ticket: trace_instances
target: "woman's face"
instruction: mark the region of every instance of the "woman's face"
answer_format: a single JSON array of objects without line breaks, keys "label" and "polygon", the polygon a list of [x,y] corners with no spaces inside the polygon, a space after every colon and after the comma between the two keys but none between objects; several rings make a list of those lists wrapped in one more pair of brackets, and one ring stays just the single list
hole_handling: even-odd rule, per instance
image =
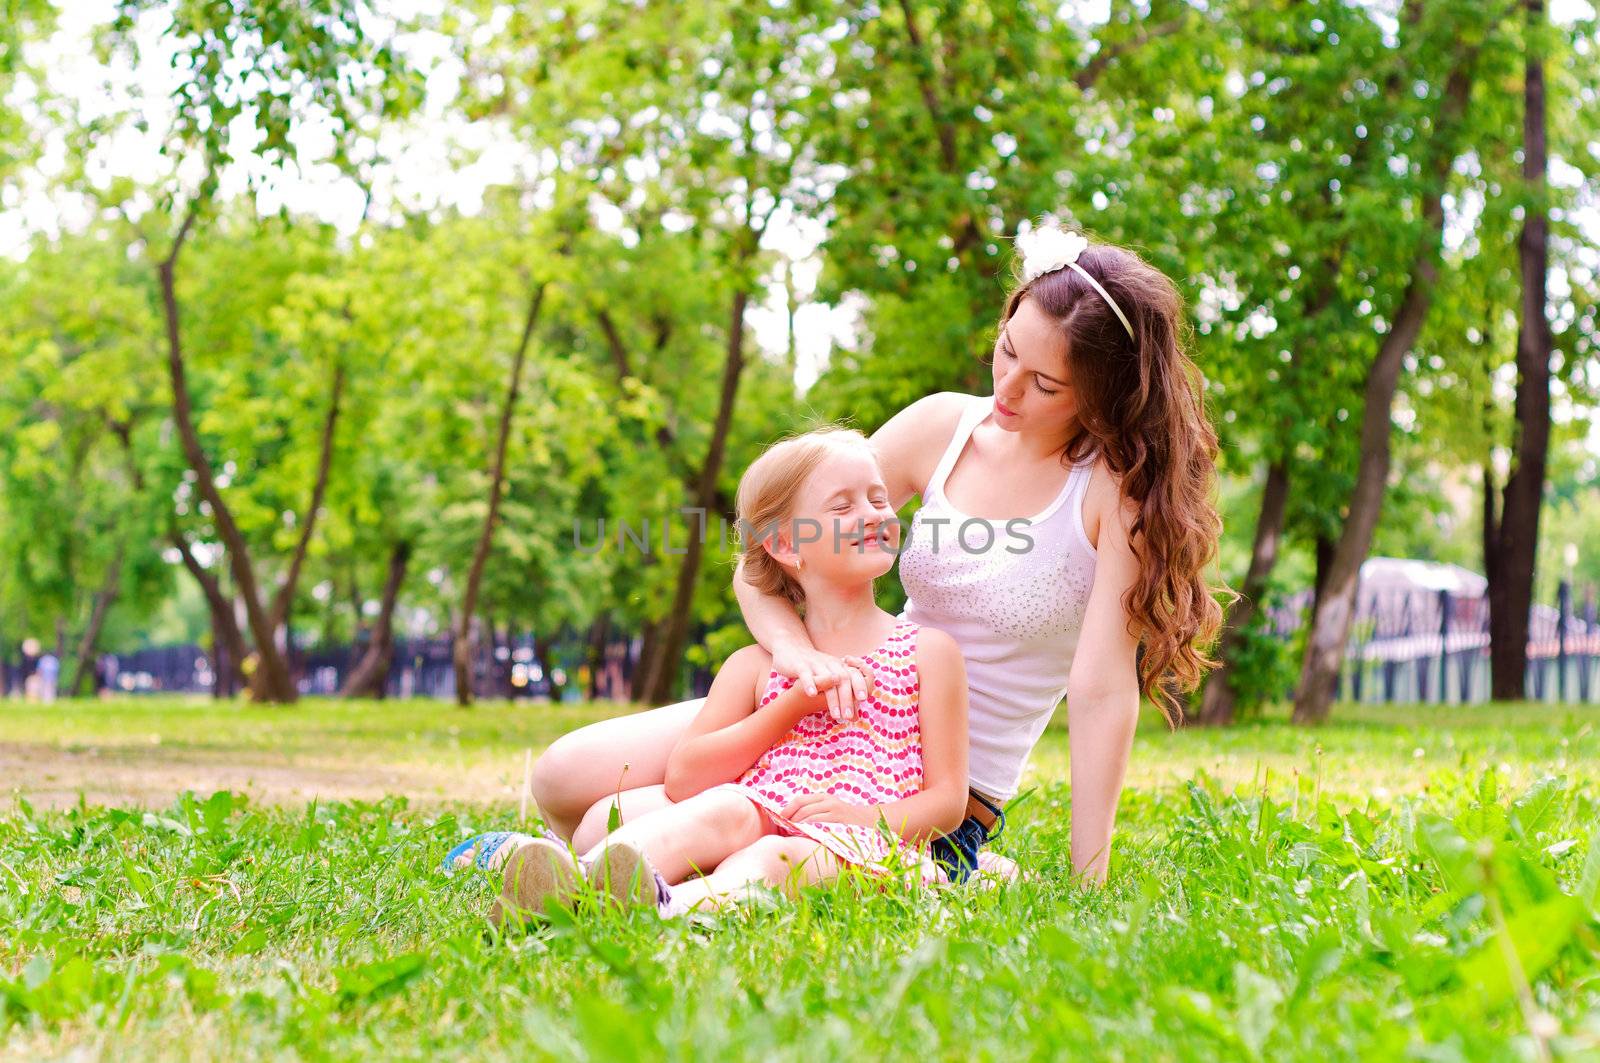
[{"label": "woman's face", "polygon": [[997,338],[992,367],[997,425],[1009,431],[1058,431],[1077,415],[1078,406],[1068,366],[1066,337],[1060,325],[1038,311],[1032,299],[1024,298]]}]

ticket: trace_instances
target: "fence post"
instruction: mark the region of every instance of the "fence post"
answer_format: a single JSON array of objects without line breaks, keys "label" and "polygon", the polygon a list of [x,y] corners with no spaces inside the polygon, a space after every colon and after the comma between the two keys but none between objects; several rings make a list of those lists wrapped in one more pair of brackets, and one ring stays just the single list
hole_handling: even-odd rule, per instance
[{"label": "fence post", "polygon": [[1584,614],[1585,622],[1585,649],[1579,671],[1580,681],[1579,699],[1587,704],[1590,694],[1590,669],[1600,648],[1600,631],[1596,625],[1596,596],[1594,584],[1590,584],[1586,589]]},{"label": "fence post", "polygon": [[1570,582],[1563,579],[1558,585],[1557,659],[1557,700],[1565,703],[1567,692],[1567,621],[1570,614]]},{"label": "fence post", "polygon": [[1448,704],[1448,643],[1451,597],[1448,590],[1442,588],[1439,593],[1440,607],[1440,635],[1441,641],[1440,648],[1438,700],[1440,704]]}]

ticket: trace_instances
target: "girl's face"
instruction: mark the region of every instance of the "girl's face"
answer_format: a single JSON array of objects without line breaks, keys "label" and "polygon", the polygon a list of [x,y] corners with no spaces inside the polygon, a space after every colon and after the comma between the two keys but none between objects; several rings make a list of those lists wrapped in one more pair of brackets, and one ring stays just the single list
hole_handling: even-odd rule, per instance
[{"label": "girl's face", "polygon": [[1077,416],[1078,406],[1068,366],[1066,337],[1059,325],[1037,310],[1031,298],[1024,298],[997,338],[992,367],[996,423],[1007,431],[1058,431]]},{"label": "girl's face", "polygon": [[899,524],[877,461],[865,447],[842,447],[831,451],[811,473],[797,496],[793,518],[782,531],[784,555],[779,558],[793,569],[798,559],[801,580],[813,575],[841,584],[871,581],[892,569],[899,543]]}]

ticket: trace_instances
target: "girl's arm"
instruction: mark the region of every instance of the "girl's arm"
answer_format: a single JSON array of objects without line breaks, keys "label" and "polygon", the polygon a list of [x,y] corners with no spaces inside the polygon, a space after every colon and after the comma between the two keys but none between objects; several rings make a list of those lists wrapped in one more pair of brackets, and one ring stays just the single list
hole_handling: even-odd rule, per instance
[{"label": "girl's arm", "polygon": [[715,676],[704,705],[677,742],[668,759],[664,780],[666,796],[676,803],[715,785],[735,780],[796,725],[799,720],[821,708],[822,699],[793,685],[764,706],[757,707],[757,684],[768,675],[772,659],[758,646],[749,646],[733,653]]},{"label": "girl's arm", "polygon": [[828,794],[805,794],[793,799],[783,814],[797,821],[828,821],[874,826],[882,819],[909,844],[919,844],[955,829],[964,819],[968,792],[968,697],[964,660],[955,641],[943,631],[923,626],[918,632],[917,667],[920,679],[919,723],[923,760],[923,787],[910,797],[877,805],[852,805]]},{"label": "girl's arm", "polygon": [[924,782],[921,790],[912,796],[878,807],[888,824],[910,844],[919,844],[954,830],[964,820],[968,795],[968,688],[963,656],[957,643],[944,631],[924,626],[918,630],[917,663],[919,678],[919,725],[922,745]]},{"label": "girl's arm", "polygon": [[1071,787],[1071,855],[1073,868],[1086,882],[1103,883],[1107,875],[1115,816],[1141,704],[1136,662],[1137,636],[1131,632],[1123,598],[1138,577],[1139,563],[1130,543],[1131,504],[1119,504],[1114,515],[1100,520],[1095,577],[1075,654],[1067,692]]}]

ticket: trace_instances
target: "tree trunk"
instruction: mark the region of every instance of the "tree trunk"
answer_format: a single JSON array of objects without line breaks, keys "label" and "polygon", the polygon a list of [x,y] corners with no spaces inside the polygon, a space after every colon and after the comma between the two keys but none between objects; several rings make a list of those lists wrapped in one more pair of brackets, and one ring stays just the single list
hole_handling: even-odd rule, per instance
[{"label": "tree trunk", "polygon": [[[323,501],[330,474],[336,428],[341,410],[345,373],[342,363],[335,365],[330,391],[330,398],[321,433],[317,472],[308,506],[301,524],[301,531],[284,577],[272,601],[268,619],[274,637],[286,626],[298,581]],[[270,700],[263,669],[258,669],[252,680],[252,694],[259,700]],[[289,644],[285,636],[285,653]]]},{"label": "tree trunk", "polygon": [[[199,563],[187,541],[176,529],[170,529],[167,537],[178,551],[185,567],[195,579],[206,599],[211,618],[215,680],[214,693],[217,697],[230,696],[240,688],[240,668],[249,651],[237,622],[234,603],[222,592],[220,581]],[[224,653],[228,659],[223,661]]]},{"label": "tree trunk", "polygon": [[109,609],[118,595],[124,555],[124,545],[119,543],[100,590],[95,596],[90,616],[78,643],[75,666],[71,681],[65,690],[66,695],[76,697],[83,696],[84,681],[93,677],[99,637]]},{"label": "tree trunk", "polygon": [[1313,614],[1326,589],[1329,575],[1332,569],[1338,543],[1324,535],[1319,534],[1315,538],[1313,546],[1314,560],[1313,597],[1311,607]]},{"label": "tree trunk", "polygon": [[381,700],[385,698],[394,649],[393,628],[393,615],[410,559],[412,545],[408,540],[395,543],[390,555],[387,575],[378,615],[373,626],[370,641],[364,654],[345,682],[340,696],[347,698],[367,697]]},{"label": "tree trunk", "polygon": [[550,688],[550,699],[558,704],[562,699],[567,683],[556,683],[555,672],[557,667],[552,640],[535,637],[535,654],[543,674]]},{"label": "tree trunk", "polygon": [[251,632],[257,645],[259,684],[262,700],[287,703],[297,699],[286,665],[273,642],[273,631],[243,536],[221,495],[193,422],[192,405],[187,386],[175,276],[177,261],[185,241],[198,216],[198,203],[190,207],[167,257],[157,266],[166,328],[169,377],[173,393],[174,420],[188,464],[195,473],[201,498],[210,506],[217,531],[223,541],[238,590],[243,599]]},{"label": "tree trunk", "polygon": [[[231,605],[228,612],[221,612],[213,608],[208,608],[211,630],[211,653],[213,674],[213,698],[219,700],[231,698],[242,689],[241,663],[245,652],[236,621],[231,616]],[[230,642],[229,630],[238,641]]]},{"label": "tree trunk", "polygon": [[606,649],[610,628],[610,614],[604,611],[592,624],[587,642],[586,653],[586,662],[589,668],[589,680],[586,695],[590,701],[598,700],[602,672],[606,666]]},{"label": "tree trunk", "polygon": [[498,652],[502,642],[499,631],[495,625],[492,616],[485,612],[480,619],[478,647],[482,663],[481,673],[482,681],[477,690],[478,697],[497,698],[504,696],[506,687]]},{"label": "tree trunk", "polygon": [[[1233,668],[1270,582],[1282,541],[1290,484],[1290,463],[1293,450],[1293,422],[1285,420],[1278,436],[1284,451],[1269,463],[1249,566],[1240,595],[1226,619],[1219,651],[1220,669],[1206,682],[1198,722],[1206,727],[1232,724],[1237,712],[1237,692],[1232,682]],[[1329,249],[1319,262],[1320,274],[1306,287],[1303,302],[1305,320],[1314,321],[1331,307],[1338,293],[1338,280],[1346,245],[1342,240]],[[1305,358],[1295,357],[1287,364],[1281,385],[1292,393]],[[1323,204],[1332,209],[1331,192],[1324,190]],[[1306,352],[1309,358],[1319,352]]]},{"label": "tree trunk", "polygon": [[699,525],[690,531],[678,575],[672,607],[665,619],[659,646],[650,671],[642,678],[643,699],[649,704],[660,704],[672,700],[682,656],[704,545],[707,524],[716,504],[718,479],[721,471],[739,383],[744,364],[743,341],[744,319],[749,293],[742,287],[734,292],[720,398],[712,436],[706,457],[700,471],[692,502],[699,512]]},{"label": "tree trunk", "polygon": [[[1548,238],[1546,108],[1543,60],[1531,43],[1525,71],[1523,176],[1530,199],[1519,241],[1522,302],[1517,354],[1518,380],[1515,401],[1515,433],[1510,471],[1494,541],[1495,562],[1488,590],[1490,617],[1491,696],[1495,701],[1524,699],[1529,616],[1532,605],[1536,558],[1550,434],[1550,367],[1552,339],[1547,313]],[[1524,8],[1528,24],[1526,40],[1536,40],[1545,20],[1543,0],[1525,0]]]},{"label": "tree trunk", "polygon": [[471,706],[473,699],[472,674],[473,662],[472,621],[475,614],[484,569],[490,548],[501,503],[507,447],[524,365],[541,307],[545,286],[541,282],[532,293],[519,344],[514,355],[511,374],[500,414],[496,447],[492,463],[488,509],[466,582],[458,627],[453,646],[453,660],[457,701],[461,707]]},{"label": "tree trunk", "polygon": [[1276,562],[1281,541],[1289,488],[1286,457],[1268,466],[1250,562],[1241,590],[1241,597],[1229,611],[1221,643],[1220,655],[1222,664],[1207,682],[1197,720],[1202,726],[1219,726],[1231,724],[1235,717],[1237,696],[1231,678],[1234,662],[1243,645],[1245,634],[1252,626]]},{"label": "tree trunk", "polygon": [[1496,484],[1492,461],[1486,459],[1482,467],[1482,559],[1488,586],[1492,588],[1497,584],[1498,578],[1496,568],[1499,529],[1496,502]]},{"label": "tree trunk", "polygon": [[1406,287],[1368,374],[1365,391],[1358,469],[1347,516],[1315,610],[1295,699],[1293,718],[1296,723],[1320,723],[1329,716],[1354,614],[1360,569],[1367,555],[1381,511],[1389,473],[1392,405],[1404,356],[1411,349],[1427,315],[1437,277],[1443,223],[1442,192],[1454,155],[1453,144],[1470,96],[1475,50],[1459,59],[1447,80],[1423,202],[1424,225]]},{"label": "tree trunk", "polygon": [[643,700],[644,690],[644,679],[655,667],[655,662],[661,642],[660,636],[665,624],[665,619],[654,621],[645,621],[641,632],[639,652],[628,677],[629,699],[636,702]]}]

